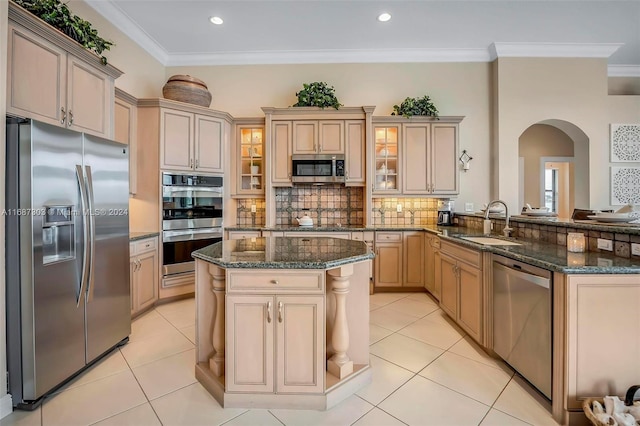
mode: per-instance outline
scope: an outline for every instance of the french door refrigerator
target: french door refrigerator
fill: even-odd
[[[24,409],[36,408],[46,395],[56,389],[114,348],[127,342],[131,330],[130,309],[128,202],[128,147],[116,142],[29,120],[7,117],[6,220],[6,270],[7,356],[10,392],[15,406]]]

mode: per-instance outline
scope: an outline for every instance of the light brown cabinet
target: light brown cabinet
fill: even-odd
[[[235,195],[240,196],[245,195],[252,196],[264,194],[264,173],[265,169],[264,142],[264,125],[255,124],[236,124],[236,155],[234,159],[235,171]]]
[[[136,315],[153,306],[158,299],[159,266],[158,245],[158,238],[154,237],[137,241],[130,243],[130,262],[131,296],[131,314]]]
[[[116,87],[115,94],[114,117],[114,140],[129,145],[129,193],[135,195],[137,191],[137,100],[132,96]]]
[[[271,177],[270,181],[272,186],[292,186],[292,168],[291,160],[292,150],[292,127],[293,125],[291,121],[275,121],[272,123],[271,136]]]
[[[374,125],[375,140],[374,145],[374,179],[372,190],[374,195],[402,194],[407,195],[455,195],[459,193],[458,146],[458,126],[463,117],[442,117],[436,122],[432,117],[412,117],[408,119],[397,117],[376,117]]]
[[[297,393],[322,393],[324,389],[324,370],[325,366],[324,343],[324,296],[316,295],[240,295],[228,294],[226,301],[226,322],[228,343],[226,347],[226,371],[225,382],[227,391],[232,392]]]
[[[293,122],[293,154],[344,154],[344,120],[297,120]]]
[[[376,253],[374,283],[375,287],[424,287],[424,233],[419,231],[382,231],[375,234],[375,249]]]
[[[221,118],[185,111],[181,109],[161,108],[160,113],[160,166],[161,170],[194,171],[208,173],[224,173],[224,166],[225,147],[228,136],[229,122]]]
[[[430,234],[425,234],[425,287],[429,293],[435,297],[439,301],[441,297],[441,293],[439,277],[436,273],[436,266],[440,261],[440,255],[439,251],[440,245],[440,241],[438,236]]]
[[[113,138],[114,80],[123,73],[111,65],[103,65],[98,57],[18,6],[9,1],[9,14],[7,84],[7,112],[21,117],[32,118],[46,123],[79,131],[107,138]]]
[[[436,269],[436,276],[438,277],[441,290],[440,299],[440,306],[451,318],[473,338],[478,342],[482,342],[483,334],[483,292],[482,253],[449,242],[441,241],[439,265]]]
[[[366,137],[365,124],[365,120],[345,120],[345,186],[360,186],[364,185],[366,180],[365,141]]]

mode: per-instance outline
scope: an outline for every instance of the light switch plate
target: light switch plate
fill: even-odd
[[[398,213],[402,212],[402,206],[403,208],[402,204],[398,203],[396,207]]]
[[[465,212],[473,212],[474,210],[474,203],[465,203]]]
[[[597,241],[597,248],[602,250],[613,251],[613,244],[612,240],[598,238]]]
[[[257,205],[253,204],[251,206],[251,213],[256,213],[257,209],[256,210],[256,206]]]
[[[631,246],[631,251],[632,255],[635,255],[640,256],[640,243],[632,243]]]

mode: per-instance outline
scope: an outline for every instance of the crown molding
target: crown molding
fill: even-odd
[[[151,37],[145,32],[126,14],[110,0],[84,0],[86,3],[100,14],[108,21],[125,34],[125,36],[131,39],[163,65],[166,66],[169,58],[169,53]]]
[[[640,77],[640,65],[608,65],[608,77]]]
[[[424,62],[486,62],[490,60],[486,49],[480,48],[456,49],[438,49],[434,48],[416,49],[404,48],[406,49],[346,50],[281,51],[230,52],[226,53],[204,54],[171,54],[166,66],[211,65],[241,65],[264,64],[306,64],[329,63],[401,63]]]
[[[589,58],[608,58],[621,47],[624,43],[517,43],[495,42],[489,46],[490,57],[492,61],[501,57],[567,57],[574,58],[578,57]]]

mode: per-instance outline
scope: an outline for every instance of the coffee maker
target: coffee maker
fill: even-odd
[[[437,225],[442,226],[450,226],[454,225],[453,216],[454,202],[450,200],[439,200]]]

